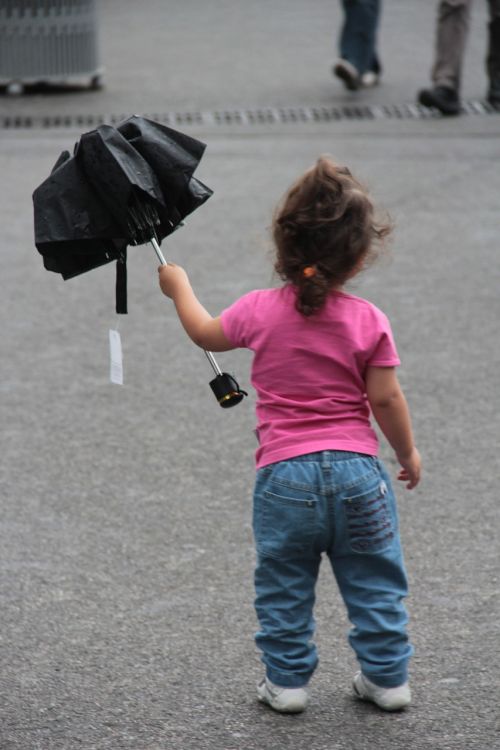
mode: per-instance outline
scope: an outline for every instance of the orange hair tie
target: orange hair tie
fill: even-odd
[[[305,278],[311,278],[315,276],[317,271],[316,266],[308,266],[303,269],[302,273]]]

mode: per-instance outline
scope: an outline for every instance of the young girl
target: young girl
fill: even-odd
[[[414,443],[408,407],[394,371],[399,362],[388,318],[370,302],[341,291],[346,282],[362,270],[391,226],[376,222],[371,198],[348,170],[323,157],[290,188],[274,216],[273,233],[277,254],[275,268],[285,283],[283,287],[249,292],[214,319],[197,300],[184,269],[171,264],[159,268],[161,290],[173,300],[184,329],[198,346],[217,352],[245,346],[253,351],[252,383],[257,393],[258,448],[253,523],[258,560],[255,573],[256,609],[261,629],[255,636],[267,674],[258,687],[258,699],[280,712],[302,712],[308,701],[307,686],[318,662],[313,638],[315,589],[322,553],[327,554],[353,626],[348,637],[362,669],[354,676],[354,694],[389,711],[404,708],[410,701],[407,667],[412,650],[406,632],[407,615],[403,603],[408,588],[400,545],[395,499],[387,472],[378,457],[377,437],[370,423],[370,410],[391,446],[401,467],[398,477],[412,490],[420,479],[420,457]]]

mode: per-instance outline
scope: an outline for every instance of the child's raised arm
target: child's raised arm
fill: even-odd
[[[421,465],[420,455],[414,444],[410,415],[407,403],[396,375],[395,367],[378,367],[372,366],[367,368],[366,379],[366,391],[369,403],[376,421],[393,449],[402,468],[398,476],[399,480],[407,482],[407,488],[412,489],[417,485],[420,479]]]
[[[215,352],[227,351],[235,348],[225,336],[221,325],[220,318],[213,318],[197,299],[192,288],[185,270],[179,266],[169,263],[159,267],[159,283],[164,294],[173,300],[180,320],[185,330],[192,341],[203,349]]]

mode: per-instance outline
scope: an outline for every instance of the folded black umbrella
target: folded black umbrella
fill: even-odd
[[[34,210],[35,244],[42,256],[45,268],[61,274],[66,280],[112,261],[117,261],[116,308],[118,313],[127,313],[126,274],[127,246],[151,242],[161,263],[166,263],[160,248],[161,241],[181,225],[183,219],[206,201],[212,194],[212,190],[192,176],[205,150],[205,143],[148,119],[135,116],[126,120],[116,128],[105,125],[82,135],[75,147],[73,157],[66,151],[61,154],[49,176],[33,193]],[[230,406],[242,399],[243,393],[231,376],[221,372],[211,353],[206,352],[217,377],[210,384],[222,406]]]
[[[212,191],[192,176],[205,150],[205,145],[198,140],[147,119],[134,116],[115,128],[105,125],[81,136],[72,156],[66,151],[61,154],[50,175],[34,192],[35,243],[44,260],[44,266],[68,279],[111,261],[117,260],[117,312],[126,312],[125,264],[127,246],[141,244],[155,239],[158,244],[181,224],[182,220],[210,197]]]

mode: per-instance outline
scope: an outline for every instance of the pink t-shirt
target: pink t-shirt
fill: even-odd
[[[290,284],[280,288],[254,291],[243,296],[221,314],[221,324],[225,335],[234,346],[248,348],[254,352],[251,381],[257,393],[257,433],[259,445],[256,455],[257,468],[296,456],[324,450],[342,450],[374,455],[378,452],[377,436],[370,423],[370,410],[366,395],[364,376],[368,365],[393,367],[400,364],[388,319],[379,309],[366,300],[341,292],[331,292],[322,310],[310,317],[305,317],[295,309],[296,290]]]

